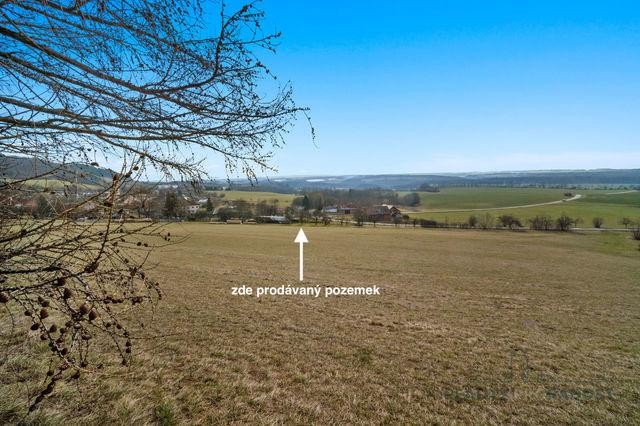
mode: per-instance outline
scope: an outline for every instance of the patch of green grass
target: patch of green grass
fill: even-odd
[[[373,359],[373,351],[369,348],[360,348],[355,352],[354,356],[357,362],[362,365],[369,365],[372,363]]]
[[[600,251],[604,253],[618,255],[636,255],[633,252],[637,250],[638,246],[638,242],[633,240],[630,235],[630,233],[606,232],[599,232],[598,235],[594,235],[593,237],[596,241],[595,247]]]
[[[172,426],[177,424],[176,416],[174,411],[172,407],[168,403],[164,402],[157,406],[155,410],[155,416],[157,423],[161,426]]]

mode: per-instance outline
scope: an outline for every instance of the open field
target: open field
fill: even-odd
[[[289,206],[295,197],[293,194],[283,194],[270,192],[250,191],[212,191],[221,195],[224,194],[224,200],[229,200],[229,201],[242,199],[251,203],[256,203],[263,200],[270,202],[277,199],[279,208]]]
[[[564,213],[583,220],[582,226],[591,227],[591,221],[595,216],[604,218],[604,228],[621,228],[620,221],[624,216],[636,220],[640,220],[640,192],[630,192],[622,194],[609,193],[613,191],[597,190],[570,190],[574,194],[580,194],[582,198],[555,204],[517,208],[501,209],[497,207],[505,207],[548,202],[553,200],[542,201],[545,191],[552,191],[549,198],[554,195],[559,197],[554,200],[561,200],[565,191],[548,190],[528,189],[517,190],[513,195],[508,188],[475,188],[458,190],[445,188],[442,193],[453,192],[449,197],[447,203],[435,203],[427,201],[433,195],[439,194],[421,193],[423,204],[419,207],[420,212],[410,213],[412,217],[432,219],[442,222],[465,222],[471,214],[478,216],[487,212],[497,217],[503,214],[512,214],[524,221],[537,215],[548,215],[554,218]],[[485,204],[486,211],[454,211],[462,209],[476,209]],[[438,204],[438,208],[429,209],[425,208]],[[485,203],[478,200],[484,197]],[[448,209],[453,211],[442,212]],[[531,197],[526,195],[530,192]]]
[[[422,210],[468,209],[491,208],[535,204],[557,201],[565,198],[564,193],[574,191],[561,189],[515,188],[480,187],[476,188],[457,188],[442,188],[440,192],[420,192],[421,205],[417,209]],[[404,195],[409,192],[402,192],[399,194]]]
[[[45,189],[57,191],[60,191],[75,185],[71,182],[65,181],[57,179],[30,179],[26,182],[26,186],[37,189]],[[104,187],[96,184],[78,183],[78,191],[85,191],[98,190]],[[5,179],[8,181],[10,179]]]
[[[192,235],[185,243],[164,249],[154,256],[158,266],[152,273],[164,282],[165,297],[147,325],[146,334],[166,334],[162,339],[135,340],[133,368],[110,365],[53,394],[29,421],[47,423],[152,423],[164,418],[187,424],[266,423],[460,423],[631,424],[640,422],[640,267],[640,250],[625,234],[605,233],[599,235],[336,227],[304,227],[310,242],[305,249],[305,284],[311,286],[381,286],[381,296],[345,296],[332,298],[231,296],[231,287],[297,285],[297,247],[293,242],[296,226],[187,224],[170,226],[172,236]],[[0,352],[0,422],[16,421],[20,412],[19,397],[33,387],[46,366],[21,353]]]

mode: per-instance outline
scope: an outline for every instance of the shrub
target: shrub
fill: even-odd
[[[166,426],[172,426],[177,424],[176,416],[174,411],[170,405],[166,403],[162,403],[155,409],[155,413],[156,419],[159,425]]]
[[[438,225],[437,221],[429,219],[420,219],[420,226],[426,228],[436,228]]]
[[[633,223],[633,222],[630,218],[626,217],[623,217],[620,222],[625,228],[629,228]]]
[[[553,229],[553,221],[550,216],[537,215],[528,221],[532,230],[543,230],[547,231]]]
[[[599,217],[595,217],[592,219],[592,223],[595,228],[601,228],[603,224],[604,220],[603,218]]]
[[[495,220],[495,218],[490,213],[486,213],[480,217],[478,223],[480,227],[484,230],[494,228]]]
[[[474,215],[470,215],[467,221],[469,227],[471,228],[475,228],[478,223],[478,218]]]
[[[576,219],[572,218],[565,213],[563,213],[555,222],[557,230],[565,232],[570,231],[572,226],[577,223]]]
[[[522,227],[522,225],[519,219],[514,216],[510,214],[503,214],[505,215],[501,215],[498,219],[499,223],[504,227],[508,227],[510,229]]]

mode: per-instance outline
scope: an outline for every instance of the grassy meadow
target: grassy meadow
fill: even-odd
[[[564,193],[574,191],[561,189],[519,188],[482,187],[470,188],[444,187],[440,192],[419,192],[421,203],[417,210],[444,210],[467,209],[495,208],[502,207],[543,203],[557,201],[565,198]],[[400,195],[408,194],[408,192],[401,192]]]
[[[488,212],[496,217],[505,214],[512,214],[524,221],[537,215],[548,215],[555,219],[563,213],[583,219],[580,226],[591,227],[591,222],[594,217],[602,217],[604,221],[603,228],[621,228],[620,220],[624,217],[640,221],[640,192],[617,193],[623,191],[603,190],[563,190],[523,188],[445,188],[439,193],[420,193],[421,205],[416,208],[417,212],[410,213],[410,217],[433,219],[442,222],[466,222],[471,214],[478,216]],[[562,200],[565,192],[582,195],[580,199],[553,204],[516,208],[511,207],[545,203]]]
[[[305,286],[381,286],[381,296],[312,297],[304,296],[232,296],[231,287],[297,285],[298,247],[293,243],[298,227],[273,225],[173,224],[169,229],[175,238],[190,236],[185,242],[155,252],[152,274],[163,282],[165,297],[145,321],[144,339],[134,339],[134,363],[129,369],[110,363],[76,383],[67,383],[45,401],[42,409],[26,418],[25,423],[52,424],[274,424],[350,424],[357,423],[410,424],[442,423],[581,424],[638,424],[640,420],[640,250],[623,232],[594,234],[524,233],[415,229],[407,228],[304,227],[310,242],[305,248]],[[25,353],[0,353],[0,422],[17,422],[24,414],[21,399],[40,381],[47,364],[28,357]]]
[[[223,200],[230,201],[240,200],[241,199],[251,203],[255,203],[262,201],[272,202],[273,200],[277,201],[278,206],[283,208],[289,206],[295,197],[295,194],[285,194],[269,192],[253,191],[234,191],[211,191],[216,193],[219,195],[224,195]]]

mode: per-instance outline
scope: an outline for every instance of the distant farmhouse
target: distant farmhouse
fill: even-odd
[[[347,206],[327,206],[322,209],[322,212],[330,216],[339,216],[337,217],[353,216],[358,211],[365,211],[366,220],[372,222],[389,222],[402,217],[401,211],[396,207],[392,205],[383,204],[364,208],[361,209],[357,207]]]
[[[402,214],[400,210],[396,207],[392,205],[383,204],[375,206],[366,209],[367,220],[373,222],[389,222],[397,218],[401,218]]]

